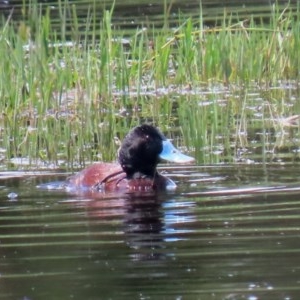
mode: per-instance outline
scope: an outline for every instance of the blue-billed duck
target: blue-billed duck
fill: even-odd
[[[172,144],[157,128],[147,124],[143,124],[132,129],[125,137],[118,152],[118,163],[95,163],[83,170],[67,179],[66,184],[67,190],[72,191],[116,191],[140,191],[163,190],[171,190],[176,188],[175,183],[170,179],[158,173],[157,169],[157,165],[161,159],[164,160],[177,163],[189,163],[195,160],[194,158],[186,155],[177,150]]]

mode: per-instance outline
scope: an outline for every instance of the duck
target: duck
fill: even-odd
[[[176,189],[176,184],[169,178],[159,173],[157,169],[158,163],[162,160],[177,163],[190,163],[194,161],[194,158],[185,154],[180,151],[162,134],[160,130],[152,125],[147,124],[143,124],[133,128],[125,137],[118,151],[118,161],[113,163],[98,162],[91,165],[76,174],[69,177],[66,181],[65,186],[68,191],[89,191],[100,192],[123,191],[145,191],[168,190],[172,190]]]

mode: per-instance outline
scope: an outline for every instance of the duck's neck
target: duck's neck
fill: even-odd
[[[154,179],[158,174],[159,173],[155,170],[152,175],[148,174],[144,174],[144,173],[138,171],[133,173],[134,174],[128,175],[127,173],[127,178],[130,179],[146,179],[146,178],[150,179]]]

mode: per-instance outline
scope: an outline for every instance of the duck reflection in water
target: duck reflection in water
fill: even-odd
[[[122,241],[130,248],[129,257],[131,261],[157,261],[166,259],[174,256],[173,249],[173,243],[182,239],[182,234],[190,232],[190,227],[185,227],[190,223],[195,221],[194,211],[196,204],[185,199],[184,200],[174,192],[169,192],[162,191],[158,192],[142,192],[128,193],[119,197],[115,197],[104,200],[96,197],[83,202],[79,201],[79,205],[84,206],[88,206],[87,212],[89,217],[92,222],[100,219],[117,221],[122,234]]]
[[[164,249],[164,236],[163,232],[165,228],[164,217],[162,206],[162,200],[156,195],[151,195],[145,196],[141,197],[131,197],[127,199],[125,207],[126,208],[126,212],[124,216],[124,231],[126,235],[126,241],[129,247],[137,251],[131,253],[131,258],[133,261],[148,260],[155,260],[160,259],[163,257],[159,249]]]

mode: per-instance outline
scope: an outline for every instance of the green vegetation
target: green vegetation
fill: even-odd
[[[225,162],[233,160],[233,152],[239,159],[238,149],[245,149],[249,142],[249,127],[265,132],[261,141],[259,155],[267,149],[271,154],[275,147],[286,145],[277,133],[283,131],[283,126],[278,126],[277,119],[299,113],[299,108],[292,103],[288,106],[282,102],[288,91],[269,88],[285,82],[291,84],[299,80],[300,60],[299,56],[300,42],[300,9],[287,6],[283,9],[274,6],[268,23],[259,22],[251,17],[240,20],[225,13],[220,26],[205,28],[201,14],[197,20],[180,16],[176,30],[169,28],[166,14],[164,28],[135,29],[132,33],[113,26],[113,11],[104,11],[102,21],[97,21],[92,8],[83,27],[78,20],[76,7],[65,3],[59,3],[59,27],[51,16],[51,10],[32,3],[23,10],[23,20],[14,21],[9,17],[2,20],[0,44],[0,114],[0,146],[2,163],[7,166],[12,158],[26,158],[36,166],[39,161],[58,164],[70,168],[96,160],[114,160],[118,146],[115,137],[122,138],[130,128],[142,122],[151,122],[158,126],[170,137],[176,139],[177,146],[185,146],[195,154],[199,163]],[[271,128],[275,128],[276,141],[271,147],[267,132]],[[257,96],[251,95],[254,89]]]

